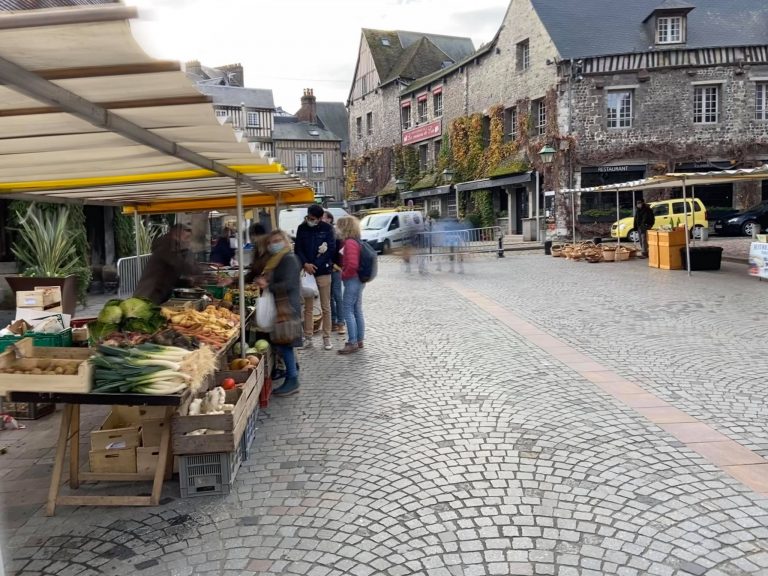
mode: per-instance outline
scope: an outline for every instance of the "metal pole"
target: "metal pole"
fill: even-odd
[[[689,238],[689,231],[687,218],[688,214],[687,208],[686,187],[686,181],[684,176],[682,182],[683,199],[684,201],[683,205],[684,209],[685,225],[686,264],[688,276],[691,276],[690,245]]]
[[[245,289],[244,272],[245,267],[244,262],[243,221],[243,204],[239,177],[236,180],[236,199],[238,255],[239,270],[238,274],[240,329],[241,358],[245,358],[247,349],[247,338]]]
[[[572,219],[572,223],[573,243],[576,244],[576,222],[575,199],[575,193],[572,189],[571,194],[571,205]],[[554,210],[554,204],[553,207]],[[556,200],[556,195],[555,198]]]
[[[134,206],[134,239],[136,259],[135,260],[135,274],[136,282],[140,281],[139,280],[140,272],[140,252],[139,233],[139,229],[141,225],[141,218],[137,206]]]
[[[691,186],[691,198],[692,200],[691,205],[692,227],[692,243],[695,247],[696,241],[695,232],[696,228],[695,207],[696,209],[695,200],[695,186]]]
[[[539,217],[539,204],[540,186],[538,174],[537,174],[535,191],[536,197],[535,195],[535,200],[534,207],[535,205],[536,233],[536,241],[540,242]]]
[[[616,204],[617,224],[621,220],[620,215],[620,190],[621,189],[617,188],[616,193]],[[617,247],[620,247],[621,242],[620,231],[617,226]]]

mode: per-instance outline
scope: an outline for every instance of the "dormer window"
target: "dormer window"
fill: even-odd
[[[656,44],[675,44],[684,42],[683,35],[683,16],[669,16],[667,17],[658,17],[656,20]]]

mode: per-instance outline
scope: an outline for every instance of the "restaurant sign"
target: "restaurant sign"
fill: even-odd
[[[407,131],[403,132],[402,139],[402,145],[409,145],[421,141],[440,136],[441,134],[441,120],[437,120],[430,123],[421,125]]]

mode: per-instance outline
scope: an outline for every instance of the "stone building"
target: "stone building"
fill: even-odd
[[[301,99],[301,108],[292,116],[276,116],[273,135],[276,157],[279,163],[311,183],[317,197],[337,201],[343,199],[344,181],[344,160],[342,152],[343,139],[332,131],[321,118],[317,101],[312,89],[306,89]],[[339,125],[335,112],[339,105],[344,111],[343,103],[324,103],[321,109],[329,123],[334,122]]]
[[[350,157],[355,160],[348,186],[355,189],[354,195],[372,199],[393,180],[391,172],[392,148],[401,142],[401,131],[399,117],[392,112],[397,110],[400,91],[403,86],[417,79],[461,60],[473,53],[474,47],[470,39],[457,37],[413,32],[362,29],[357,63],[348,101]]]
[[[509,212],[509,230],[520,233],[523,217],[531,215],[537,204],[556,212],[559,231],[568,230],[570,217],[564,196],[556,195],[556,207],[546,204],[552,197],[542,190],[628,181],[664,171],[711,170],[754,165],[768,159],[768,4],[761,0],[637,0],[630,3],[607,0],[512,0],[496,37],[473,54],[408,83],[399,94],[398,103],[386,106],[387,126],[397,119],[402,133],[399,144],[412,147],[421,174],[401,196],[450,215],[457,214],[460,196],[488,190],[494,213]],[[448,143],[452,124],[463,119],[482,137],[483,157],[476,170],[452,183],[440,174],[444,166],[457,173],[455,150],[452,166],[440,161],[440,152]],[[762,198],[759,184],[702,187],[698,192],[708,206],[742,207]],[[583,195],[579,210],[615,209],[615,196]],[[551,166],[543,165],[537,152],[546,144],[554,147],[557,153]],[[630,194],[621,200],[629,209],[632,201]]]

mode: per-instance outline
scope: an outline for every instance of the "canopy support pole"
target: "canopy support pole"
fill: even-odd
[[[616,212],[617,224],[621,220],[620,213],[620,190],[618,187],[616,190]],[[617,247],[621,246],[621,232],[617,227]]]
[[[573,239],[573,243],[576,244],[576,217],[575,204],[576,194],[572,192],[571,196],[572,228]]]
[[[136,282],[138,282],[140,278],[140,247],[139,234],[141,223],[141,218],[138,210],[136,209],[134,212],[134,234],[135,256],[136,254],[135,264]]]
[[[239,298],[240,332],[240,346],[241,350],[240,357],[245,359],[248,346],[247,343],[247,324],[246,309],[245,286],[245,272],[243,230],[243,204],[240,183],[240,178],[235,178],[236,196],[237,228],[238,258],[239,269],[238,276]]]
[[[691,269],[690,248],[688,219],[688,208],[686,184],[686,180],[683,175],[682,182],[683,201],[685,224],[685,240],[687,273],[690,278],[691,275]]]
[[[539,206],[540,186],[538,174],[537,174],[535,190],[535,200],[534,204],[535,208],[536,230],[536,241],[540,243],[540,237],[539,214]]]

